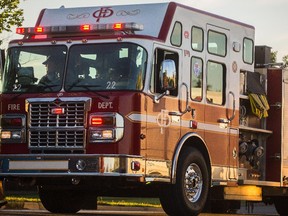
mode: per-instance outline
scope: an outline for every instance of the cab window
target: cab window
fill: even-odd
[[[192,32],[191,36],[192,34],[191,41],[192,48],[195,52],[196,51],[202,52],[203,50],[203,45],[204,37],[203,30],[202,28],[193,26],[191,32]]]
[[[175,46],[181,46],[182,42],[182,26],[180,22],[176,22],[174,26],[170,40],[171,40],[171,44]]]
[[[254,51],[254,45],[253,40],[252,40],[248,38],[244,38],[243,47],[243,61],[248,64],[252,64],[254,60],[253,58],[254,54],[253,49]]]
[[[210,30],[208,32],[208,52],[211,54],[217,55],[218,56],[225,57],[227,52],[227,38],[225,34],[223,33],[218,32]]]
[[[203,60],[200,58],[196,57],[192,57],[191,62],[191,99],[197,101],[201,101],[202,99],[203,78]]]

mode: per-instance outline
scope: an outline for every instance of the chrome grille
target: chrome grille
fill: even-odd
[[[59,148],[63,147],[67,148],[72,147],[83,147],[84,136],[85,132],[84,130],[78,131],[67,131],[57,130],[53,130],[51,131],[30,131],[30,147],[55,147]]]
[[[30,105],[30,126],[33,127],[75,127],[80,126],[80,127],[84,125],[85,108],[85,104],[83,102],[81,103],[77,103],[69,102],[67,103],[56,104],[52,104],[46,103],[48,104],[38,103],[34,103]],[[52,114],[52,110],[56,108],[63,108],[64,112],[64,114],[58,115]]]
[[[59,150],[70,150],[77,149],[84,150],[86,137],[86,132],[85,128],[86,122],[86,112],[90,107],[90,99],[86,98],[77,98],[79,99],[65,98],[58,99],[52,98],[48,98],[46,99],[28,99],[26,102],[29,109],[28,126],[29,124],[29,145],[30,149],[35,150],[39,149],[40,150],[50,149]],[[63,112],[60,114],[52,113],[55,108],[60,108]]]

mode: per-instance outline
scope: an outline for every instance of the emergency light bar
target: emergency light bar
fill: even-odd
[[[16,29],[16,33],[18,34],[25,35],[33,35],[52,34],[59,34],[76,33],[91,32],[89,33],[98,32],[115,32],[117,31],[130,32],[134,33],[134,31],[140,31],[144,29],[143,25],[132,22],[130,23],[123,23],[101,24],[88,24],[73,26],[47,26],[29,27],[25,28],[21,27]]]

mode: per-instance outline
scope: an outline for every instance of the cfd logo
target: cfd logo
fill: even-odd
[[[113,11],[110,7],[103,7],[93,13],[93,17],[96,18],[96,22],[99,22],[101,18],[106,18],[112,16],[114,12]]]
[[[161,127],[161,134],[163,134],[164,130],[163,132],[163,128],[169,127],[171,123],[171,118],[170,118],[168,110],[163,110],[162,108],[161,113],[159,113],[156,120],[158,125]]]

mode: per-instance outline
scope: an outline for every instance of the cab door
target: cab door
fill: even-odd
[[[180,67],[179,60],[181,56],[181,51],[168,47],[157,44],[154,44],[154,50],[153,65],[150,84],[150,89],[151,95],[147,95],[146,101],[147,105],[147,126],[146,147],[147,157],[162,160],[171,160],[175,149],[175,146],[180,137],[180,126],[181,118],[179,114],[178,96]],[[172,70],[168,67],[175,67],[174,75]]]
[[[228,29],[225,29],[207,24],[207,38],[206,73],[206,86],[205,115],[205,139],[209,147],[211,153],[213,164],[213,168],[214,172],[212,174],[214,179],[224,180],[237,178],[236,168],[237,166],[237,147],[238,149],[237,136],[238,130],[233,126],[235,114],[235,94],[236,88],[233,87],[239,84],[232,81],[238,80],[236,72],[230,71],[230,33]]]

